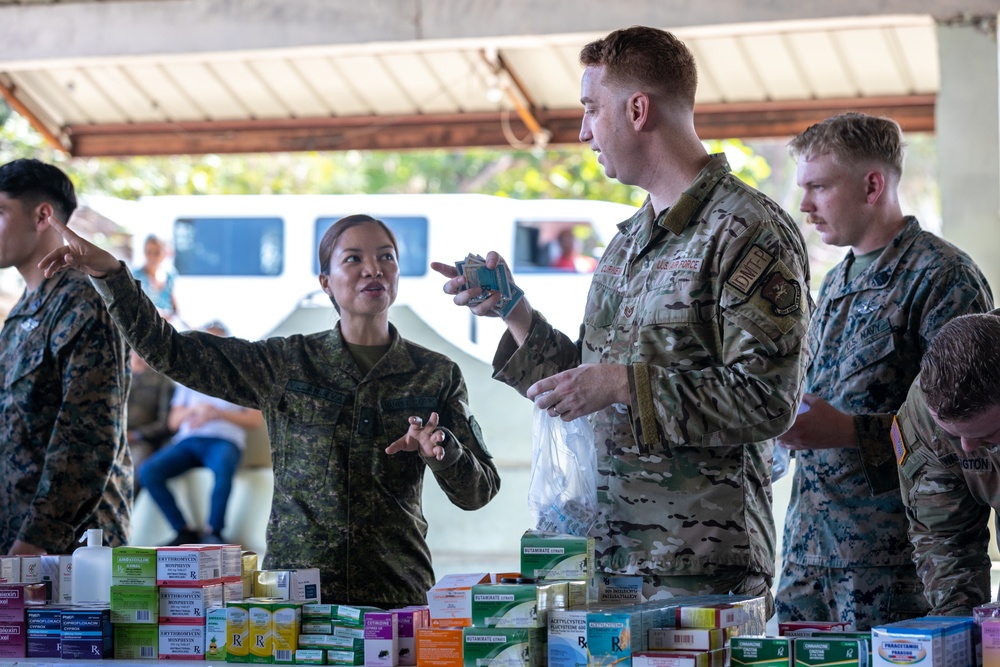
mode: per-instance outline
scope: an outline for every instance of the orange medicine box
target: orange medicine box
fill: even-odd
[[[464,634],[462,628],[445,628],[421,627],[416,630],[416,642],[417,664],[421,667],[463,667],[464,660],[463,651]]]

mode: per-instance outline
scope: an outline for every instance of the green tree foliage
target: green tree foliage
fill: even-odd
[[[24,119],[0,106],[0,164],[19,157],[34,157],[57,164],[69,174],[80,192],[132,199],[147,195],[210,194],[478,193],[526,199],[541,198],[597,199],[639,205],[646,195],[639,189],[606,178],[595,154],[584,145],[540,150],[491,149],[435,150],[400,152],[353,151],[318,153],[299,153],[113,158],[71,158],[51,147]],[[707,141],[711,152],[726,151],[738,175],[754,186],[767,178],[769,167],[750,147],[739,141]]]

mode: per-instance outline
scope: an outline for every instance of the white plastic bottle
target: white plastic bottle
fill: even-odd
[[[72,557],[72,604],[109,604],[112,573],[112,548],[103,546],[103,531],[99,529],[88,529],[79,542],[87,541],[87,545],[75,550]]]

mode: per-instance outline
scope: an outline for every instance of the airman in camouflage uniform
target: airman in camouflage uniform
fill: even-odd
[[[631,400],[627,406],[605,408],[592,416],[598,455],[600,517],[594,530],[600,571],[644,575],[657,586],[685,588],[684,577],[716,578],[733,569],[772,578],[775,554],[770,482],[771,439],[787,429],[801,392],[800,350],[809,312],[807,255],[796,228],[778,206],[731,175],[726,158],[716,154],[677,204],[656,217],[648,200],[632,219],[622,223],[596,270],[588,299],[581,346],[554,329],[536,312],[528,339],[519,347],[507,332],[494,361],[496,377],[524,393],[532,383],[583,363],[626,364]]]
[[[0,553],[72,553],[86,528],[103,528],[105,544],[115,546],[127,542],[132,506],[132,466],[124,431],[124,408],[130,386],[126,346],[90,282],[81,275],[60,275],[46,280],[36,264],[48,251],[61,245],[60,236],[43,223],[50,214],[66,219],[77,203],[71,182],[58,168],[33,160],[18,160],[0,167],[0,267],[16,267],[28,286],[8,316],[0,333],[0,467]]]
[[[499,491],[499,477],[468,404],[465,384],[457,365],[444,356],[402,339],[387,317],[397,292],[399,274],[396,239],[385,223],[363,214],[338,219],[319,242],[320,285],[342,317],[331,331],[252,342],[200,332],[178,333],[161,315],[123,264],[56,221],[49,221],[67,241],[39,261],[46,276],[71,266],[89,274],[121,331],[149,365],[187,387],[262,412],[268,429],[274,472],[274,490],[267,532],[267,568],[320,568],[322,599],[329,602],[383,606],[422,602],[434,582],[421,499],[425,470],[429,468],[446,496],[461,509],[474,510],[488,503]]]
[[[684,44],[665,31],[635,25],[587,45],[581,51],[583,119],[580,138],[597,152],[608,176],[646,189],[650,196],[632,218],[622,223],[595,271],[578,344],[552,327],[523,301],[504,316],[508,328],[494,361],[495,375],[564,421],[590,414],[598,453],[599,518],[594,529],[597,563],[601,572],[642,575],[646,597],[725,592],[767,596],[769,609],[775,554],[770,474],[774,438],[790,426],[802,390],[803,368],[800,358],[810,310],[808,265],[803,239],[792,221],[775,203],[735,178],[724,155],[709,155],[694,130],[693,112],[697,75],[693,56]],[[458,305],[467,305],[482,292],[444,265],[431,265],[451,279],[444,287]],[[487,314],[497,297],[470,305],[476,314]],[[491,252],[486,266],[499,259]]]
[[[882,162],[867,168],[868,155],[849,159],[826,152],[817,155],[819,140],[813,132],[843,133],[858,145],[867,132],[898,148],[900,164],[902,141],[893,121],[850,113],[812,127],[799,137],[800,183],[806,191],[802,209],[816,218],[825,242],[856,247],[824,277],[808,336],[807,402],[813,406],[798,422],[825,414],[844,415],[850,434],[830,448],[797,450],[790,506],[786,515],[782,575],[776,597],[779,619],[850,622],[858,629],[924,615],[927,610],[913,563],[888,435],[892,414],[902,403],[929,342],[944,323],[960,314],[991,309],[992,297],[984,275],[965,253],[921,228],[915,218],[901,216],[892,175],[885,175],[887,191],[870,209],[887,213],[867,221],[847,209],[836,188],[851,187],[859,191],[855,200],[863,200],[863,171],[891,172]],[[889,238],[872,243],[873,249],[857,250],[882,228]],[[871,263],[853,276],[850,272],[860,256],[869,256]],[[854,159],[862,165],[859,172],[851,171]],[[823,437],[834,432],[833,428],[821,428]],[[842,172],[857,180],[838,180]],[[794,428],[780,440],[798,435]]]
[[[991,563],[988,551],[990,510],[1000,510],[1000,357],[996,343],[1000,336],[1000,310],[987,314],[958,318],[947,325],[933,342],[919,376],[913,384],[891,430],[894,463],[898,463],[898,475],[907,514],[914,558],[932,614],[970,616],[974,607],[991,601]]]

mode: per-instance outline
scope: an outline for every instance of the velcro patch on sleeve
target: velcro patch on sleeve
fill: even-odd
[[[775,260],[758,279],[754,290],[749,299],[748,303],[762,315],[771,321],[782,334],[788,333],[802,319],[800,315],[806,311],[806,297],[799,282],[792,272],[779,260]]]
[[[895,457],[898,465],[903,465],[908,453],[906,445],[904,441],[898,420],[898,416],[894,416],[892,425],[890,431],[890,437],[892,444]]]
[[[774,260],[774,256],[758,244],[753,244],[727,279],[727,285],[747,296],[751,294]]]

